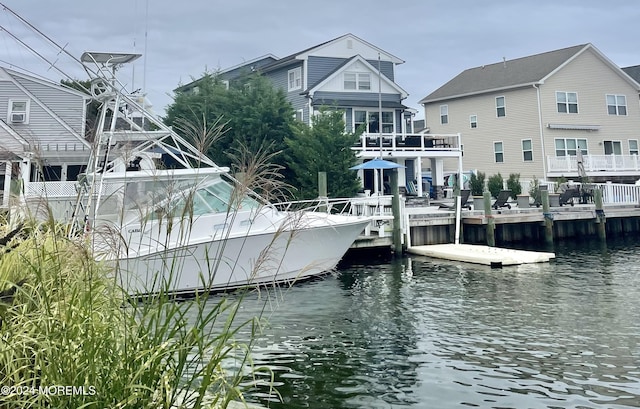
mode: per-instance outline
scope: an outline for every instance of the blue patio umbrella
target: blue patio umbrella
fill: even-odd
[[[349,169],[353,170],[357,170],[378,169],[390,169],[405,168],[405,166],[397,164],[397,163],[378,158],[373,159],[373,160],[354,166]]]

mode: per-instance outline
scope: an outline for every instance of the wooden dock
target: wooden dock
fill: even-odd
[[[553,240],[594,238],[598,239],[598,226],[602,220],[606,220],[605,228],[607,236],[618,237],[633,234],[640,235],[640,206],[636,204],[612,204],[603,206],[603,215],[599,215],[593,204],[577,204],[573,206],[552,207],[547,214],[541,208],[523,208],[501,209],[488,216],[479,210],[463,210],[461,216],[461,242],[469,244],[487,244],[486,228],[490,218],[495,227],[496,246],[521,242],[532,244],[545,242],[545,219],[553,220]],[[403,206],[402,214],[403,245],[407,248],[414,246],[454,243],[455,221],[455,213],[447,209],[441,209],[437,206],[422,205],[417,207]],[[354,243],[353,248],[368,248],[392,246],[391,233],[391,225],[394,221],[384,220],[377,220],[369,230]]]

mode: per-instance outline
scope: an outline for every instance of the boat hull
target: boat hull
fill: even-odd
[[[334,268],[367,224],[369,220],[355,217],[310,213],[296,219],[296,223],[290,223],[291,218],[283,219],[280,224],[258,232],[249,231],[244,234],[230,234],[218,239],[167,247],[159,251],[130,255],[113,260],[120,284],[131,294],[167,293],[184,295],[204,291],[218,291],[248,286],[270,285],[304,279],[322,274]]]

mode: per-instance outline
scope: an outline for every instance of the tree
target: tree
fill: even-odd
[[[361,185],[355,171],[348,170],[356,164],[356,157],[351,148],[358,140],[358,134],[345,132],[345,124],[342,111],[336,110],[322,109],[320,114],[312,118],[312,126],[301,124],[297,125],[295,135],[285,140],[287,147],[286,162],[293,173],[291,183],[297,190],[296,196],[300,199],[309,199],[317,197],[318,172],[326,172],[328,185],[327,189],[329,197],[353,197]]]
[[[226,131],[208,147],[205,153],[219,165],[224,166],[232,165],[228,155],[235,146],[242,145],[252,152],[262,151],[266,155],[282,151],[285,147],[285,138],[291,136],[294,113],[292,106],[287,100],[282,90],[274,88],[269,80],[256,74],[248,74],[230,82],[228,87],[217,74],[205,73],[203,77],[197,81],[195,88],[188,92],[180,92],[175,95],[174,101],[168,108],[164,123],[175,128],[180,134],[180,128],[185,128],[185,122],[216,124],[224,124]],[[283,155],[273,155],[274,161],[279,165],[284,165]],[[188,135],[181,135],[189,139]]]

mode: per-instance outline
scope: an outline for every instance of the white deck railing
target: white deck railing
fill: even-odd
[[[583,163],[585,171],[590,174],[601,172],[640,172],[640,160],[638,155],[583,155]],[[576,156],[566,156],[562,157],[548,156],[548,165],[550,173],[570,174],[577,174],[578,170],[578,162]]]
[[[460,147],[460,134],[413,134],[391,133],[384,133],[381,135],[377,133],[363,133],[360,137],[360,141],[351,148],[357,151],[375,151],[379,150],[412,151],[451,150],[458,150]]]

